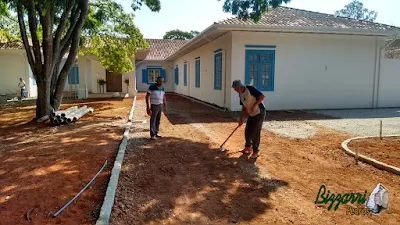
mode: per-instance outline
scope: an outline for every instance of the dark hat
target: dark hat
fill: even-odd
[[[234,88],[243,87],[244,86],[240,80],[235,80],[234,82],[233,80],[232,88]]]

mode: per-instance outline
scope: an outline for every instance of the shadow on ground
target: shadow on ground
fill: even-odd
[[[121,174],[116,200],[112,217],[112,224],[155,224],[165,222],[175,224],[200,224],[220,222],[225,223],[230,222],[249,221],[273,208],[268,202],[269,195],[280,188],[289,184],[285,181],[265,178],[259,171],[253,161],[249,161],[246,157],[234,158],[229,158],[226,154],[210,148],[207,144],[176,138],[163,139],[153,142],[148,139],[138,138],[132,140],[127,150],[127,155],[124,161],[124,168]]]
[[[190,123],[224,123],[237,122],[240,116],[240,112],[224,112],[208,106],[201,104],[196,104],[196,108],[193,108],[193,100],[191,100],[181,96],[173,94],[167,94],[167,97],[169,113],[166,116],[170,122],[174,125],[182,124],[186,124],[185,119],[181,115],[182,111],[176,112],[175,113],[174,109],[186,109],[185,113],[187,113],[190,118]],[[323,114],[312,113],[303,111],[267,111],[266,121],[287,121],[310,120],[338,119],[338,117],[331,116]],[[214,115],[218,115],[217,117]]]
[[[118,119],[121,117],[126,118],[133,100],[124,102],[104,101],[90,101],[86,100],[75,104],[85,104],[95,108],[95,113],[83,117],[74,124],[59,126],[53,126],[48,123],[38,123],[32,120],[35,113],[35,106],[17,105],[9,105],[0,108],[1,115],[0,136],[0,224],[22,224],[27,222],[25,216],[27,211],[32,209],[31,218],[34,224],[90,224],[91,216],[97,217],[96,207],[101,205],[110,171],[121,137],[126,119]],[[103,165],[106,159],[109,165],[86,192],[75,202],[56,218],[47,218],[50,212],[54,213],[59,209],[84,187]],[[113,111],[121,107],[125,110]],[[112,115],[119,117],[112,120]],[[71,105],[63,105],[64,108]]]

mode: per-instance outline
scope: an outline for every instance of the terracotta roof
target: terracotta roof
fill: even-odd
[[[0,43],[0,49],[6,49],[17,50],[21,50],[25,49],[23,43],[20,41],[13,41],[15,42],[10,42]]]
[[[250,19],[244,20],[236,18],[232,18],[216,22],[216,24],[237,25],[258,25],[269,27],[291,27],[295,28],[304,27],[315,27],[346,28],[352,28],[374,30],[381,30],[385,31],[390,30],[395,30],[400,31],[400,28],[398,27],[382,24],[372,22],[364,21],[327,14],[303,10],[280,6],[274,9],[271,9],[268,13],[264,14],[258,23],[256,23]]]
[[[385,58],[396,59],[400,59],[400,39],[398,39],[393,42],[394,41],[390,40],[386,43],[388,45],[385,50]]]
[[[186,43],[189,41],[185,40],[179,40],[159,39],[144,39],[149,43],[150,47],[149,52],[145,60],[163,60],[174,53],[181,47]]]

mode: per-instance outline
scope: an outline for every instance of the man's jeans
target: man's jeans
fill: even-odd
[[[158,135],[160,122],[161,116],[163,109],[163,104],[156,105],[152,104],[151,107],[152,114],[150,120],[150,136],[153,137],[157,135]]]
[[[25,88],[21,88],[20,90],[21,94],[20,92],[21,98],[21,99],[24,98],[26,98],[25,93]]]
[[[265,118],[266,112],[267,111],[263,110],[257,115],[253,117],[249,116],[247,120],[245,131],[245,138],[246,142],[245,146],[248,147],[252,146],[254,154],[259,152],[259,147],[261,131],[263,123]]]

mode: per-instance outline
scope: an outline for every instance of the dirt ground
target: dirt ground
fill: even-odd
[[[368,156],[385,163],[398,167],[400,167],[400,138],[396,137],[385,137],[381,140],[380,138],[373,138],[356,140],[352,141],[349,145],[350,149],[354,150],[354,151],[358,149],[360,153]]]
[[[162,118],[161,133],[165,137],[155,141],[149,140],[148,118],[145,114],[145,104],[143,100],[138,100],[134,115],[136,120],[147,120],[146,124],[134,124],[129,145],[124,160],[111,221],[113,225],[132,224],[227,224],[231,223],[246,224],[400,224],[400,218],[400,177],[364,164],[356,166],[353,159],[341,151],[340,143],[350,137],[318,126],[318,135],[310,139],[293,139],[283,138],[268,132],[262,132],[261,155],[256,161],[248,159],[237,150],[243,146],[244,126],[239,129],[226,144],[227,152],[218,152],[219,146],[235,127],[237,123],[232,115],[215,110],[175,95],[168,95],[169,107],[167,115]],[[346,215],[346,205],[341,205],[337,211],[332,209],[328,211],[328,205],[318,205],[314,203],[321,185],[325,185],[330,192],[335,194],[353,192],[363,193],[366,189],[369,195],[378,183],[383,183],[390,193],[390,209],[379,216],[367,215]],[[285,119],[274,115],[276,119]]]
[[[39,124],[32,120],[35,114],[35,107],[28,103],[0,106],[0,221],[0,225],[23,224],[63,224],[67,225],[76,224],[91,224],[97,218],[104,196],[111,170],[129,112],[132,105],[132,99],[102,99],[97,100],[77,101],[73,104],[68,104],[61,106],[64,108],[79,104],[94,108],[94,113],[86,115],[74,124],[55,127],[49,124]],[[79,192],[92,178],[104,164],[105,160],[109,161],[105,169],[82,195],[56,218],[47,218],[50,213],[55,213]],[[30,215],[31,222],[26,221],[26,213],[32,208]]]

